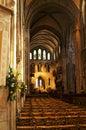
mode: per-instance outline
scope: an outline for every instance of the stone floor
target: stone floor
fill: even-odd
[[[60,100],[51,98],[52,97],[31,97],[27,98],[23,109],[22,110],[20,114],[20,117],[17,118],[16,127],[17,125],[17,130],[86,130],[86,108],[69,104]]]

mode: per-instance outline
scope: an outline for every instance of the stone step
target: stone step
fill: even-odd
[[[55,117],[57,116],[51,117],[53,116],[47,117],[40,117],[42,116],[38,117],[37,116],[35,117],[20,117],[19,122],[18,120],[17,125],[34,125],[32,124],[41,125],[47,125],[45,126],[49,125],[47,126],[52,125],[52,126],[55,125],[60,125],[65,124],[63,125],[72,124],[81,124],[79,123],[85,124],[86,122],[86,116],[76,117],[78,116],[72,116],[74,117],[68,116],[64,116],[66,117],[60,116],[62,117],[59,116]]]
[[[86,124],[72,125],[74,124],[70,125],[60,125],[48,126],[42,125],[44,126],[35,126],[37,125],[33,126],[17,126],[17,130],[86,130]]]
[[[86,115],[77,115],[79,116],[75,115],[63,116],[52,116],[48,115],[50,116],[41,116],[43,117],[39,116],[40,117],[36,116],[32,117],[28,117],[22,116],[18,118],[22,120],[23,119],[32,119],[30,118],[39,119],[55,119],[68,118],[68,119],[71,118],[79,118],[77,119],[83,118],[81,119],[86,118]]]
[[[84,111],[86,109],[82,108],[75,108],[73,107],[67,108],[67,106],[62,105],[64,106],[54,106],[48,105],[50,106],[45,106],[45,104],[40,105],[38,104],[34,105],[36,106],[32,105],[24,106],[24,109],[28,109],[26,108],[32,107],[34,109],[38,109],[42,108],[43,109],[47,109],[54,110],[54,109],[59,111],[60,110],[71,111],[75,110],[75,111],[79,110],[77,111]],[[62,107],[61,109],[59,108]],[[42,105],[43,105],[43,106],[42,107]]]
[[[68,115],[72,116],[73,115],[78,115],[76,116],[81,115],[86,115],[86,113],[82,112],[78,113],[80,112],[56,112],[58,113],[52,112],[43,112],[45,111],[41,112],[32,112],[33,115],[41,115],[39,114],[43,113],[44,116],[51,115],[60,116],[64,116]],[[25,113],[20,113],[23,114]]]
[[[66,110],[62,111],[56,110],[55,108],[53,109],[45,109],[39,108],[41,109],[37,108],[38,109],[31,108],[33,109],[29,108],[25,109],[23,107],[23,111],[22,109],[21,113],[28,111],[33,112],[43,112],[47,113],[48,112],[54,113],[57,114],[55,113],[60,114],[68,114],[66,113],[70,114],[68,113],[73,114],[85,114],[86,116],[86,110],[78,111],[80,110],[74,111],[75,110],[68,111],[64,111]]]
[[[47,98],[40,98],[34,97],[36,98],[32,98],[28,100],[27,100],[23,108],[23,109],[20,114],[20,116],[21,117],[17,118],[16,126],[17,124],[17,130],[86,130],[86,108],[84,108],[77,106],[72,105],[64,102],[57,99]]]

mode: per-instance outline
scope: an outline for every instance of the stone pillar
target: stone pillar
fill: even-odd
[[[6,75],[8,67],[9,61],[9,52],[10,38],[10,27],[11,19],[11,15],[3,14],[5,13],[0,12],[0,85],[5,85],[6,79]]]
[[[30,55],[30,40],[29,42],[30,38],[29,29],[25,29],[24,36],[25,43],[24,48],[24,64],[25,62],[24,67],[24,69],[25,73],[24,71],[25,77],[24,75],[26,83],[28,86],[28,94],[30,91],[30,57],[29,59]]]
[[[38,72],[38,64],[35,64],[35,72]]]
[[[75,30],[73,31],[74,35],[74,39],[75,53],[75,72],[76,74],[75,73],[76,77],[76,93],[80,93],[80,90],[82,86],[82,72],[81,59],[81,41],[80,28],[80,22],[79,19],[75,25]]]
[[[18,115],[21,111],[21,104],[20,93],[21,92],[17,91],[17,96],[16,105],[17,113]]]
[[[23,96],[25,97],[21,97],[21,110],[24,106],[25,98],[26,95]]]
[[[67,83],[67,79],[66,74],[67,73],[66,66],[66,58],[65,47],[63,47],[62,52],[62,58],[63,62],[62,60],[63,64],[63,77],[62,81],[63,79],[62,83],[63,81],[64,93],[68,93]]]
[[[16,101],[10,101],[10,130],[16,130]]]
[[[10,124],[9,126],[10,118],[9,109],[9,105],[7,101],[7,99],[8,91],[6,87],[2,86],[2,88],[0,85],[0,130],[10,130]]]
[[[28,45],[28,52],[27,50],[28,58],[27,56],[28,62],[28,91],[29,89],[28,94],[30,94],[30,33],[28,29],[28,39],[27,37],[28,43],[27,41]]]
[[[24,63],[23,68],[24,66],[24,80],[27,85],[28,79],[27,80],[28,71],[28,62],[27,57],[28,57],[27,53],[28,49],[26,48],[28,47],[27,43],[28,45],[27,41],[26,36],[25,36],[24,41],[24,56],[23,54],[24,58],[23,59]],[[26,35],[25,31],[24,34],[24,35]]]
[[[21,56],[21,31],[20,33],[21,27],[21,10],[19,0],[17,0],[17,5],[16,3],[17,7],[16,5],[17,11],[16,20],[17,18],[16,27],[16,34],[17,32],[16,39],[17,43],[16,46],[17,50],[16,48],[16,54],[17,58],[16,56],[17,66],[17,68],[20,72],[21,70],[20,71],[21,66],[20,68]]]
[[[70,28],[70,32],[68,34],[68,41],[67,45],[68,43],[67,52],[67,78],[68,92],[71,93],[75,93],[76,91],[76,85],[75,80],[76,82],[75,75],[75,50],[73,41],[73,37],[72,26]]]
[[[82,0],[82,6],[81,10],[82,18],[82,40],[81,38],[82,44],[81,43],[82,51],[82,64],[83,68],[82,66],[83,74],[83,83],[81,91],[82,94],[82,92],[86,93],[86,1],[84,0]]]
[[[14,49],[11,50],[10,43],[12,44],[14,43],[10,42],[10,41],[11,37],[13,37],[13,35],[11,35],[11,32],[13,28],[10,27],[12,27],[11,24],[12,20],[11,22],[12,11],[2,6],[0,6],[0,75],[1,73],[0,77],[1,75],[0,80],[2,76],[3,79],[2,80],[1,79],[2,83],[0,83],[0,85],[5,85],[6,83],[6,81],[4,79],[6,79],[6,74],[8,71],[8,65],[10,65],[10,59],[11,51],[14,51],[12,50]],[[1,100],[0,107],[0,130],[15,130],[15,128],[12,128],[17,126],[15,125],[16,126],[10,127],[12,126],[11,119],[14,119],[12,118],[11,117],[11,106],[9,102],[7,100],[8,93],[8,89],[6,87],[8,86],[4,87],[0,86],[0,102]],[[16,121],[15,118],[14,121]],[[13,120],[12,121],[13,123]]]
[[[26,96],[22,97],[21,96],[19,91],[17,91],[17,99],[16,106],[17,112],[17,116],[20,116],[20,113],[23,107],[24,107],[25,97]]]
[[[24,39],[23,32],[23,16],[22,18],[23,14],[23,1],[17,0],[17,29],[16,27],[17,33],[17,54],[16,52],[17,58],[17,68],[19,72],[20,72],[22,77],[21,76],[22,80],[24,79],[23,76],[23,57],[24,49],[23,48],[24,42],[23,37]]]

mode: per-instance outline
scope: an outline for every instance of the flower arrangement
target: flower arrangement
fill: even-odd
[[[9,91],[8,96],[8,100],[12,101],[15,100],[16,100],[16,95],[17,91],[20,91],[22,97],[23,97],[26,91],[25,85],[24,82],[20,82],[21,80],[20,81],[21,76],[19,72],[15,70],[11,69],[13,68],[9,66],[9,71],[7,76],[6,77],[6,85],[9,89],[8,88]]]
[[[27,87],[24,83],[25,82],[21,82],[20,90],[21,94],[21,97],[24,97],[25,93],[26,93]]]

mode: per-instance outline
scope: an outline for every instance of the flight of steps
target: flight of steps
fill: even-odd
[[[60,100],[46,97],[30,97],[32,98],[27,98],[23,109],[20,114],[22,115],[17,119],[16,125],[17,129],[18,130],[86,130],[86,108],[78,107],[80,106],[75,106],[71,104],[66,103]]]

